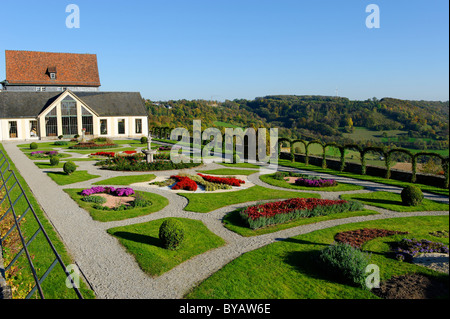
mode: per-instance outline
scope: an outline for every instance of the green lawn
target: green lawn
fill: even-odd
[[[284,166],[296,168],[302,170],[306,170],[318,172],[325,173],[338,176],[346,177],[380,183],[390,185],[401,187],[404,187],[408,185],[415,185],[421,188],[425,192],[435,193],[436,194],[449,196],[449,189],[446,189],[434,186],[427,185],[415,183],[410,183],[396,180],[373,176],[367,175],[362,175],[353,173],[345,172],[341,172],[334,170],[326,168],[326,169],[316,166],[310,164],[308,166],[303,163],[299,162],[293,162],[286,160],[279,159],[278,164]]]
[[[273,176],[276,174],[270,174],[266,175],[260,175],[260,180],[268,184],[275,186],[291,189],[301,190],[318,191],[345,191],[360,190],[365,188],[363,186],[343,183],[339,183],[337,186],[316,188],[314,187],[300,186],[293,184],[288,183],[287,181],[274,179]]]
[[[191,258],[207,251],[224,245],[225,241],[213,233],[200,221],[181,218],[175,218],[183,224],[185,231],[185,240],[180,248],[175,251],[168,250],[163,247],[159,238],[159,228],[166,218],[149,222],[109,229],[108,233],[118,238],[120,242],[135,258],[142,270],[152,276],[158,276]]]
[[[100,177],[100,175],[94,175],[90,174],[86,171],[76,171],[70,175],[68,175],[64,172],[48,172],[47,175],[51,178],[59,185],[66,185],[81,182]]]
[[[248,163],[217,163],[219,164],[226,167],[231,167],[248,168],[255,168],[259,169],[261,167],[259,166],[254,164]]]
[[[203,174],[214,175],[228,175],[232,176],[241,175],[248,175],[246,176],[260,172],[257,170],[246,170],[228,169],[216,169],[212,170],[199,170],[198,172]]]
[[[398,235],[371,240],[363,245],[362,249],[371,253],[371,263],[379,267],[381,280],[409,273],[420,273],[432,276],[448,285],[448,275],[439,273],[420,266],[398,261],[391,257],[389,243],[400,239],[404,237],[430,240],[442,242],[448,245],[448,238],[439,238],[429,235],[430,232],[449,229],[449,221],[448,216],[430,217],[419,217],[397,218],[342,225],[297,236],[265,246],[256,250],[246,253],[234,260],[215,273],[191,291],[185,297],[189,299],[378,299],[370,291],[356,287],[337,281],[324,271],[317,267],[315,260],[318,252],[334,242],[334,236],[339,232],[367,228],[377,228],[402,231],[408,231],[409,235]]]
[[[79,206],[89,212],[93,219],[101,222],[105,222],[121,220],[147,215],[158,211],[166,207],[169,203],[168,199],[162,196],[153,193],[143,192],[139,192],[144,198],[152,203],[150,206],[119,211],[107,210],[100,210],[93,208],[94,204],[92,203],[82,201],[83,196],[80,194],[83,189],[63,189],[72,199],[76,201]]]
[[[146,174],[144,175],[139,175],[123,176],[115,177],[107,179],[94,183],[93,185],[130,185],[134,183],[148,182],[152,180],[156,177],[154,174]]]
[[[341,195],[341,198],[347,200],[355,200],[360,201],[368,205],[379,207],[390,210],[395,211],[402,212],[425,211],[449,211],[449,205],[441,203],[426,199],[424,199],[421,205],[415,206],[407,206],[403,205],[400,194],[393,193],[389,192],[379,192],[374,192],[362,194],[347,194]]]
[[[186,211],[190,211],[202,213],[207,213],[225,206],[247,202],[265,200],[291,198],[320,198],[320,195],[311,193],[295,192],[270,189],[256,185],[247,189],[237,191],[203,194],[179,193],[178,195],[182,196],[188,199],[189,202],[185,209]]]
[[[290,228],[324,221],[334,219],[339,219],[352,217],[357,216],[362,216],[375,215],[380,213],[374,211],[368,210],[327,215],[300,219],[290,222],[277,225],[269,226],[253,230],[246,225],[245,224],[240,216],[237,210],[226,215],[223,220],[224,226],[230,230],[235,232],[242,236],[247,237],[256,236],[274,232]]]
[[[60,162],[58,165],[54,166],[53,166],[48,162],[35,162],[33,163],[41,169],[50,169],[63,168],[64,164],[64,162]]]

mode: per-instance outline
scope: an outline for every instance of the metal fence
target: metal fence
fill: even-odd
[[[29,299],[37,292],[40,298],[45,299],[44,292],[41,286],[58,263],[64,272],[67,279],[66,281],[62,281],[61,285],[66,285],[66,282],[70,281],[70,286],[75,292],[79,299],[83,299],[83,297],[59,254],[54,246],[37,215],[15,173],[10,167],[10,163],[1,149],[0,152],[0,207],[4,207],[5,212],[0,218],[0,224],[5,221],[8,216],[12,216],[13,222],[11,227],[4,234],[0,234],[0,254],[2,254],[2,242],[15,231],[16,231],[20,239],[20,249],[8,264],[4,266],[3,272],[5,275],[23,254],[25,254],[27,262],[30,271],[34,281],[34,285],[28,293],[25,298]],[[44,244],[50,248],[51,254],[53,261],[48,266],[46,265],[43,270],[41,265],[38,270],[34,264],[33,259],[40,257],[38,256],[31,256],[29,249],[30,245],[40,233],[45,237]],[[25,236],[20,224],[25,218],[34,220],[37,228],[33,235],[29,238]],[[40,277],[37,270],[41,273]]]

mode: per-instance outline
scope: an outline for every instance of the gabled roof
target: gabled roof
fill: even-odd
[[[79,92],[75,93],[71,92],[69,93],[76,97],[101,117],[128,116],[147,116],[148,113],[140,93],[136,92]],[[56,100],[64,92],[18,92],[4,91],[0,93],[0,118],[36,118]]]
[[[6,81],[11,85],[44,85],[67,86],[89,86],[100,87],[100,83],[97,60],[97,56],[94,54],[53,53],[45,52],[23,51],[17,51],[5,50],[6,72]],[[56,72],[56,79],[50,79],[50,72]]]

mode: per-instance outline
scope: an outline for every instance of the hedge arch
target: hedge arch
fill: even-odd
[[[295,145],[296,143],[300,143],[304,145],[305,150],[305,154],[306,154],[307,142],[301,139],[294,139],[296,140],[292,140],[290,143],[291,157],[293,162],[295,162]]]
[[[313,140],[308,143],[307,142],[306,153],[305,161],[306,165],[309,165],[309,149],[311,145],[316,144],[320,145],[322,148],[322,155],[324,151],[324,145],[321,141],[317,140]]]
[[[291,147],[291,140],[287,138],[279,138],[278,141],[278,154],[282,153],[281,152],[281,144],[285,142],[288,142],[290,147]],[[292,155],[292,152],[291,153]]]
[[[449,166],[448,168],[449,162],[449,158],[436,153],[430,152],[417,152],[419,153],[412,154],[413,160],[414,161],[413,168],[413,173],[414,183],[416,179],[416,168],[418,160],[417,159],[421,156],[427,156],[439,158],[441,161],[441,165],[443,169],[445,178],[444,187],[447,188],[449,187]]]
[[[337,143],[333,142],[332,142],[324,145],[323,150],[323,156],[322,167],[325,168],[327,167],[326,160],[326,152],[327,148],[333,147],[339,150],[339,152],[341,152],[340,147]]]
[[[386,156],[386,152],[385,148],[381,147],[367,147],[363,149],[362,149],[360,153],[361,161],[361,175],[366,175],[367,164],[366,163],[366,157],[367,153],[371,152],[380,154],[381,155],[385,158]]]
[[[396,152],[401,153],[403,153],[411,157],[412,162],[413,178],[415,181],[415,177],[414,177],[416,169],[416,164],[414,159],[414,155],[409,151],[405,149],[399,148],[395,148],[386,152],[385,160],[386,170],[386,178],[390,180],[391,172],[391,164],[392,154]]]
[[[345,156],[345,152],[347,149],[350,150],[354,150],[358,152],[361,154],[362,149],[359,145],[355,144],[346,144],[341,147],[340,146],[341,154],[341,166],[340,170],[341,172],[344,171],[346,165]]]

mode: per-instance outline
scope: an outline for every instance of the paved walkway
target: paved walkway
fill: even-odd
[[[243,237],[223,227],[222,218],[228,213],[239,207],[247,206],[249,203],[227,206],[206,214],[185,211],[186,199],[173,193],[156,189],[151,191],[169,199],[170,204],[160,211],[149,215],[121,221],[105,222],[94,221],[87,212],[79,207],[62,189],[67,188],[88,188],[95,182],[107,178],[124,175],[140,175],[149,173],[117,172],[101,170],[90,162],[77,162],[78,170],[85,170],[101,177],[85,182],[73,184],[62,187],[53,182],[46,174],[49,170],[41,170],[16,147],[17,143],[3,143],[4,147],[27,183],[50,221],[60,236],[66,247],[98,298],[113,299],[167,299],[182,298],[185,293],[231,261],[244,253],[290,237],[338,225],[364,221],[410,216],[439,215],[448,215],[449,211],[400,213],[368,206],[366,207],[378,211],[378,215],[355,217],[333,220],[295,227],[281,231],[253,237]],[[126,251],[116,238],[107,234],[106,230],[113,227],[145,222],[167,217],[181,217],[200,220],[214,233],[226,240],[226,245],[194,257],[160,276],[153,278],[145,274],[139,267],[133,256]],[[346,192],[319,192],[322,198],[336,198],[343,193],[360,193],[378,190],[397,192],[402,191],[398,187],[341,177],[333,177],[339,181],[366,186],[365,190]],[[255,184],[274,189],[284,189],[263,183],[259,178],[259,174],[249,175],[249,180]],[[428,198],[448,203],[448,197],[429,194],[425,194]],[[224,168],[216,164],[209,164],[201,169]],[[171,172],[151,172],[158,176],[172,174]],[[135,189],[148,191],[148,188],[132,186]],[[292,170],[284,166],[283,170]]]

